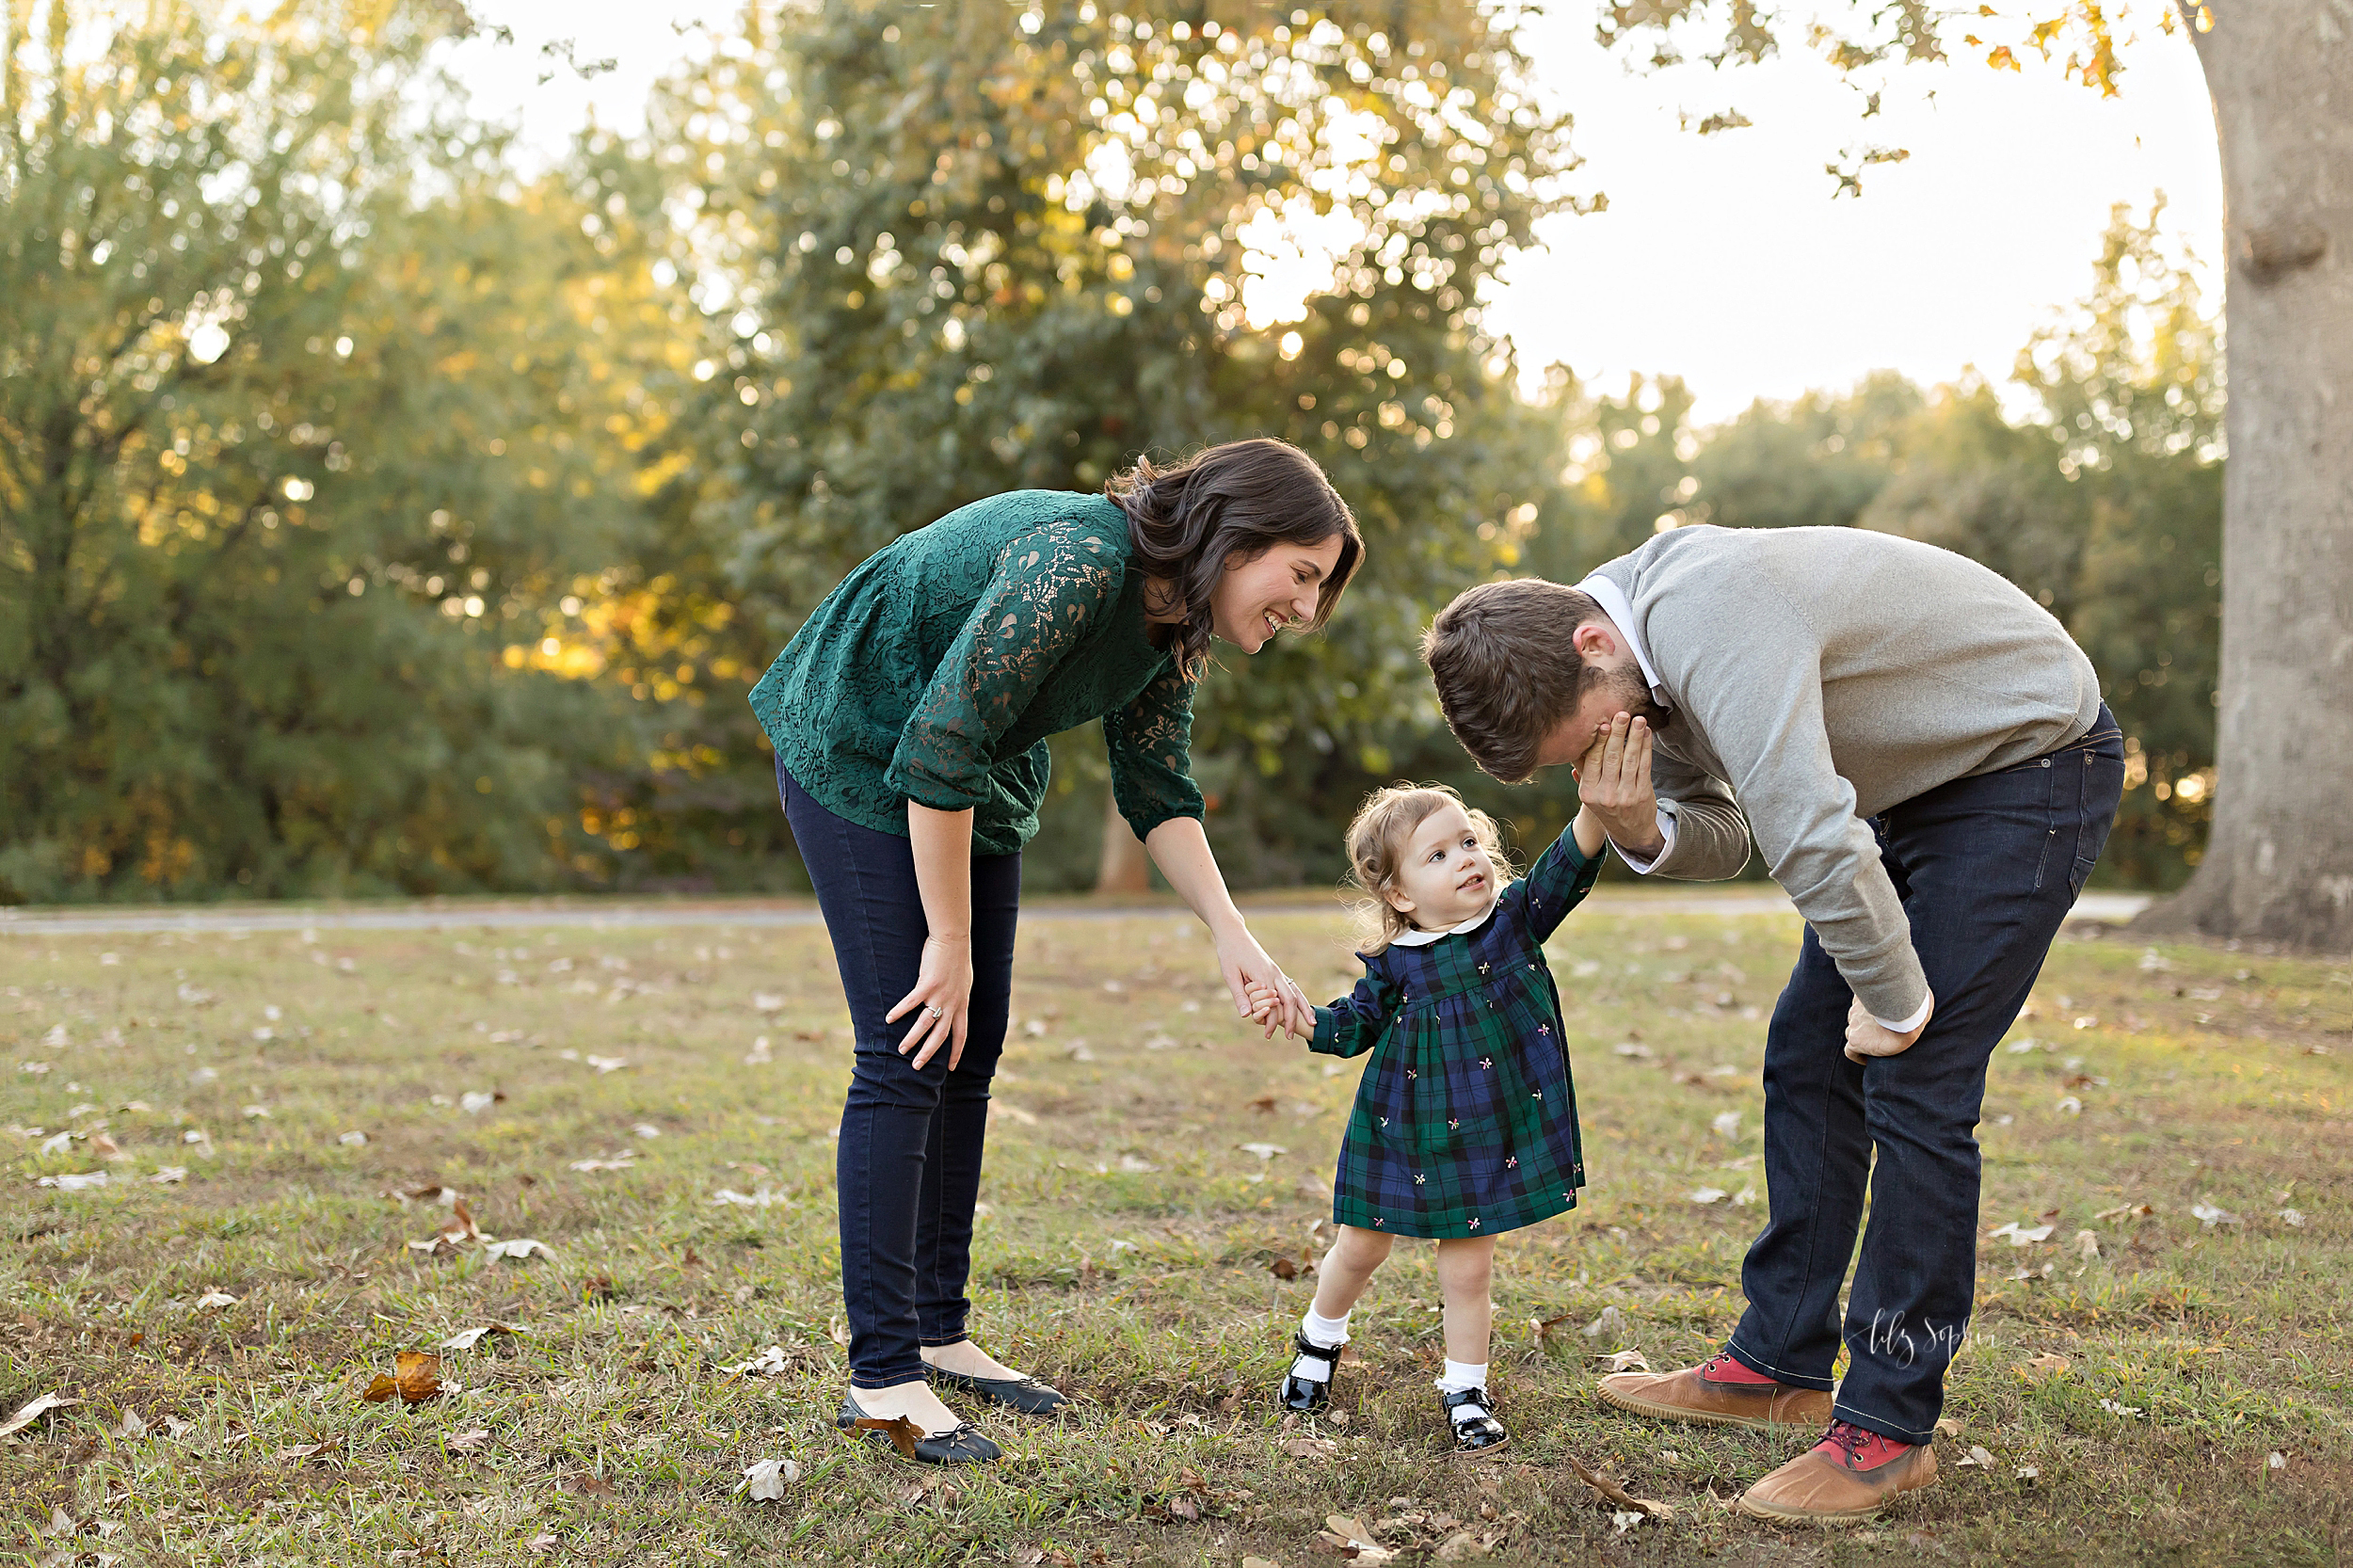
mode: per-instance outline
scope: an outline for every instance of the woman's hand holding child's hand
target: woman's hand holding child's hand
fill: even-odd
[[[1280,991],[1254,982],[1246,988],[1251,1022],[1264,1027],[1286,1008],[1286,999]]]

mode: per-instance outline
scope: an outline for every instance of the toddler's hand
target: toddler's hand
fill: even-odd
[[[1284,1007],[1284,998],[1279,990],[1253,983],[1246,989],[1252,1022],[1262,1025]]]

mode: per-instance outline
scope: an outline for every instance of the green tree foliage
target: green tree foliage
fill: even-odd
[[[1691,426],[1689,392],[1673,377],[1635,377],[1625,396],[1594,396],[1557,372],[1547,398],[1564,426],[1569,461],[1527,548],[1528,569],[1570,583],[1665,528],[1701,521],[1731,526],[1859,525],[1906,535],[1969,555],[2009,577],[2057,615],[2093,659],[2128,741],[2128,792],[2102,875],[2133,886],[2171,887],[2196,865],[2211,811],[2220,597],[2221,396],[2219,331],[2184,263],[2160,243],[2156,207],[2140,220],[2120,206],[2105,236],[2089,296],[2027,344],[2014,371],[2010,407],[1981,378],[1926,392],[1893,375],[1875,376],[1845,393],[1812,392],[1787,403],[1760,402],[1721,426]],[[1539,831],[1565,813],[1567,795],[1517,808]]]
[[[2005,421],[1988,389],[1976,385],[1942,395],[1919,425],[1904,472],[1863,513],[1863,522],[1957,549],[2005,573],[2055,611],[2092,658],[2128,742],[2128,792],[2104,868],[2132,885],[2172,887],[2197,863],[2211,815],[2221,600],[2222,394],[2219,329],[2185,265],[2166,251],[2157,232],[2159,205],[2139,222],[2120,205],[2106,232],[2089,296],[2022,352],[2014,380],[2034,401],[2025,420]]]
[[[634,472],[581,439],[602,395],[588,318],[567,296],[600,261],[571,210],[504,189],[503,148],[401,93],[441,27],[435,15],[385,6],[361,27],[343,7],[289,3],[257,23],[175,6],[70,8],[51,0],[40,42],[0,14],[0,898],[152,897],[242,888],[256,894],[541,886],[580,872],[572,775],[595,759],[626,767],[631,754],[595,688],[518,669],[574,574],[596,572],[625,548]]]
[[[1197,708],[1196,750],[1218,801],[1211,824],[1241,877],[1285,878],[1330,859],[1331,823],[1367,779],[1393,767],[1396,736],[1435,719],[1414,648],[1433,600],[1506,561],[1543,486],[1549,432],[1511,394],[1508,360],[1479,320],[1479,287],[1557,200],[1554,177],[1570,163],[1562,122],[1533,106],[1524,60],[1479,7],[1458,1],[1322,7],[1311,26],[1255,4],[1139,8],[905,6],[831,0],[722,40],[709,68],[676,85],[659,135],[675,206],[692,211],[704,304],[727,330],[708,355],[696,470],[679,481],[698,542],[679,549],[719,568],[711,595],[735,602],[743,664],[762,664],[853,564],[897,535],[979,496],[1025,486],[1091,489],[1136,455],[1258,433],[1284,436],[1315,454],[1360,514],[1370,559],[1330,636],[1276,648],[1213,677]],[[744,714],[704,714],[704,734],[761,797],[770,790]],[[1285,268],[1302,230],[1329,246],[1330,276]]]

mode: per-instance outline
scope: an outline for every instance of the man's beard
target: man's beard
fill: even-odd
[[[1627,666],[1609,671],[1605,678],[1604,689],[1615,702],[1614,711],[1623,711],[1632,717],[1644,719],[1655,732],[1663,729],[1673,722],[1673,710],[1664,708],[1657,702],[1638,667]]]

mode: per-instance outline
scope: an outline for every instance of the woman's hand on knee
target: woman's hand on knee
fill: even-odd
[[[952,1071],[959,1063],[968,1033],[969,999],[975,978],[969,938],[928,937],[923,945],[917,984],[887,1016],[886,1022],[893,1022],[913,1011],[917,1014],[915,1023],[897,1048],[902,1056],[914,1052],[911,1065],[920,1070],[945,1046],[949,1048],[949,1067]]]

